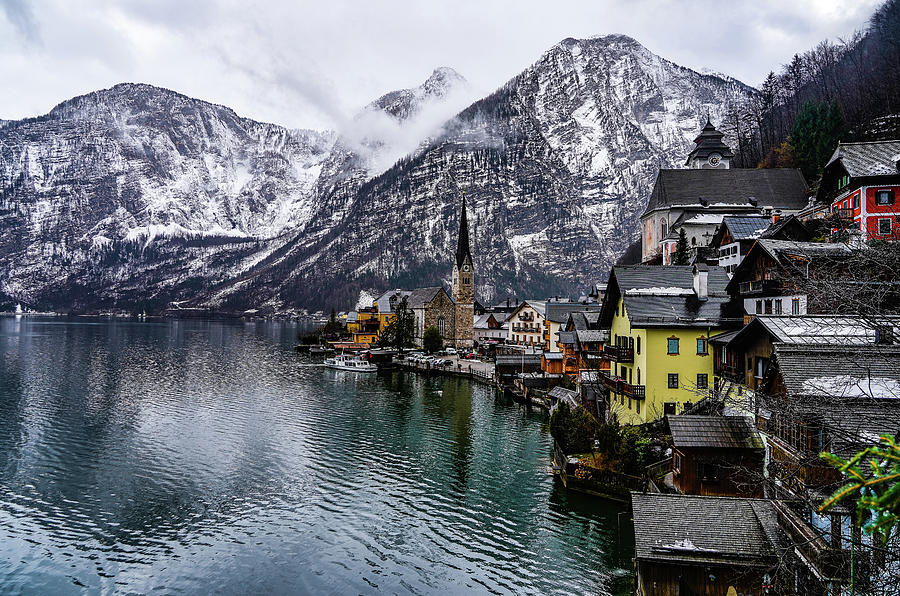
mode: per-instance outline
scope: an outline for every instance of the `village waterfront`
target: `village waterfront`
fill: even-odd
[[[148,321],[0,316],[0,584],[7,593],[61,594],[89,592],[166,593],[631,593],[633,544],[630,520],[616,505],[565,490],[549,472],[552,441],[540,412],[530,413],[485,385],[458,378],[426,377],[403,371],[363,375],[327,369],[292,351],[299,325],[279,322]]]

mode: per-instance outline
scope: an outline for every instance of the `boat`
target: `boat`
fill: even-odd
[[[326,358],[324,362],[326,367],[343,370],[362,372],[373,372],[377,371],[377,366],[358,355],[347,355],[341,354],[330,358]]]

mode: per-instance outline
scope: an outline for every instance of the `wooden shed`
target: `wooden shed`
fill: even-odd
[[[761,497],[765,449],[761,436],[748,418],[736,416],[669,415],[667,419],[673,443],[672,483],[679,492],[692,495]]]

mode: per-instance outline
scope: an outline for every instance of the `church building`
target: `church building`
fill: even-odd
[[[458,241],[452,278],[452,297],[455,303],[454,342],[456,347],[472,348],[474,344],[474,268],[470,250],[465,197],[463,197],[459,229]]]

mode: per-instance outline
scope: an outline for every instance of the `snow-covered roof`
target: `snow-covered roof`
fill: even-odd
[[[826,168],[839,159],[847,172],[854,177],[893,175],[900,174],[898,167],[900,160],[900,140],[889,140],[887,141],[877,141],[850,143],[839,143],[826,166]]]

